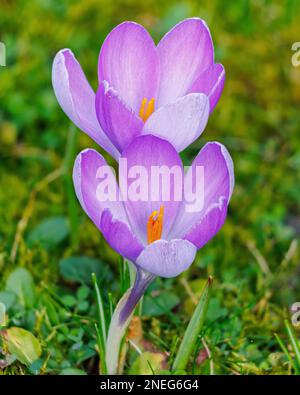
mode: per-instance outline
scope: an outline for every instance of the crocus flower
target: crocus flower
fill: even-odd
[[[100,201],[97,197],[97,190],[99,183],[99,173],[102,167],[107,167],[106,161],[97,151],[90,149],[82,151],[76,158],[73,174],[73,180],[77,196],[84,210],[102,233],[108,244],[120,254],[134,263],[138,270],[137,278],[135,286],[123,313],[123,320],[127,317],[148,284],[155,276],[168,277],[176,276],[188,268],[193,261],[197,250],[201,248],[219,231],[225,220],[227,212],[227,207],[231,196],[234,184],[233,164],[230,155],[224,146],[214,141],[205,145],[194,160],[188,172],[194,171],[197,166],[202,166],[204,170],[204,185],[203,208],[198,212],[189,212],[186,208],[187,200],[176,201],[174,197],[167,201],[163,201],[160,194],[158,199],[153,200],[123,201]],[[182,174],[182,178],[188,177],[188,173],[184,175],[182,163],[177,151],[169,142],[151,135],[137,137],[123,152],[121,157],[127,161],[128,170],[140,165],[150,174],[152,168],[165,166],[170,169],[176,167]],[[115,177],[112,171],[110,178],[115,190],[119,190]],[[158,185],[154,185],[147,179],[147,188],[153,188],[157,189]],[[127,180],[129,189],[134,180]],[[149,196],[153,196],[154,190],[150,191]],[[195,177],[191,177],[192,183],[195,183]]]
[[[99,87],[96,95],[90,86],[77,60],[69,49],[61,50],[54,59],[52,77],[55,94],[62,108],[72,121],[115,158],[138,136],[152,134],[167,140],[180,152],[199,137],[207,124],[208,118],[218,101],[224,85],[225,73],[223,65],[214,63],[214,47],[208,27],[202,19],[192,18],[181,22],[168,32],[156,46],[148,32],[139,24],[132,22],[124,22],[111,31],[104,42],[99,55],[98,70]]]

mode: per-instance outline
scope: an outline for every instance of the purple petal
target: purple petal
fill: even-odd
[[[212,112],[218,101],[221,95],[224,86],[225,78],[225,70],[222,64],[213,64],[210,68],[203,72],[192,85],[190,89],[189,88],[189,93],[196,92],[201,92],[209,96],[210,104],[210,113]]]
[[[192,179],[193,193],[197,191],[196,186],[201,187],[196,194],[198,202],[202,203],[202,207],[191,200],[192,195],[188,194],[187,186],[185,184],[185,197],[186,201],[182,205],[173,228],[171,236],[178,238],[185,238],[193,242],[197,239],[199,241],[195,245],[199,248],[212,237],[219,229],[222,225],[225,219],[228,203],[233,189],[234,183],[233,162],[227,150],[222,144],[213,142],[205,145],[195,159],[191,167],[185,176],[185,180]],[[204,169],[204,184],[200,184],[200,178],[195,177],[197,174],[196,167]],[[205,226],[212,220],[211,226]],[[204,226],[207,232],[204,238]],[[218,222],[216,215],[220,217]],[[211,211],[213,213],[208,215]]]
[[[190,242],[185,240],[174,239],[170,241],[159,240],[147,246],[138,257],[136,261],[137,265],[147,271],[161,277],[175,277],[187,269],[193,262],[197,251],[196,247]]]
[[[99,170],[105,170],[107,174],[107,177],[110,181],[110,187],[118,193],[118,189],[115,176],[103,157],[96,151],[92,149],[87,149],[79,153],[76,158],[73,170],[73,180],[76,194],[83,208],[88,215],[100,230],[100,221],[103,210],[110,209],[114,217],[126,223],[127,219],[125,211],[122,203],[118,201],[113,201],[101,199],[101,201],[97,195],[97,189],[100,183],[102,177],[99,177]]]
[[[141,166],[146,175],[149,179],[136,175],[132,175],[128,182],[129,199],[124,203],[127,211],[129,220],[138,237],[146,244],[147,242],[147,224],[149,217],[155,210],[159,210],[161,206],[164,206],[164,213],[162,238],[168,238],[168,234],[176,217],[180,202],[177,197],[182,198],[182,184],[183,172],[182,163],[180,158],[173,146],[166,141],[154,136],[146,135],[137,138],[123,151],[120,164],[125,158],[127,162],[128,173],[136,169],[135,166]],[[132,191],[138,191],[142,190],[147,192],[146,196],[140,196],[141,200],[132,201]],[[165,177],[164,182],[161,176],[158,180],[155,174],[150,174],[161,169]],[[165,190],[169,186],[169,193]],[[122,178],[121,173],[118,178]]]
[[[199,137],[205,128],[209,115],[209,101],[207,96],[197,93],[184,96],[178,99],[174,102],[161,107],[151,115],[145,124],[142,134],[152,134],[167,140],[173,145],[178,152],[183,150]]]
[[[119,153],[109,140],[101,128],[97,119],[95,109],[95,94],[88,82],[78,62],[70,50],[66,49],[60,51],[55,57],[52,70],[52,82],[55,94],[59,103],[63,110],[74,123],[116,159],[119,157]]]
[[[99,82],[106,80],[118,93],[131,109],[132,108],[138,114],[143,98],[151,99],[156,97],[158,84],[159,68],[159,62],[154,42],[148,32],[139,24],[132,22],[124,22],[112,30],[104,42],[100,52],[98,67],[98,72]]]
[[[143,127],[143,122],[123,101],[118,95],[116,91],[104,80],[100,85],[96,95],[96,113],[101,126],[109,138],[121,153],[132,140],[140,134]]]
[[[212,65],[214,57],[214,51],[211,36],[208,28],[206,24],[203,20],[196,18],[192,18],[183,21],[178,24],[165,35],[158,45],[157,49],[160,60],[160,82],[157,105],[162,106],[169,102],[172,102],[178,98],[187,94],[189,89],[199,75]]]
[[[230,200],[233,192],[235,181],[234,170],[234,166],[233,161],[228,150],[227,149],[223,144],[215,142],[214,144],[216,144],[220,147],[222,155],[223,155],[224,159],[225,160],[229,175],[229,189],[228,204]]]
[[[76,158],[73,173],[73,178],[75,190],[78,198],[84,210],[103,234],[107,241],[118,253],[127,258],[134,261],[143,249],[143,247],[131,230],[123,205],[119,200],[111,201],[99,200],[99,195],[97,195],[97,190],[100,181],[99,170],[105,170],[105,174],[109,174],[110,187],[114,189],[117,197],[119,193],[114,174],[107,165],[107,163],[99,153],[92,149],[88,149],[81,152]]]
[[[188,240],[192,243],[199,249],[203,247],[206,243],[216,235],[223,225],[225,221],[227,213],[227,207],[228,203],[226,198],[222,197],[219,202],[210,206],[203,217],[201,218],[199,222],[195,224],[193,228],[189,230],[184,239]]]
[[[100,227],[103,234],[106,240],[111,247],[121,255],[126,258],[134,262],[139,255],[143,249],[142,245],[133,233],[127,224],[116,219],[112,215],[110,210],[104,210],[102,214],[101,219]]]

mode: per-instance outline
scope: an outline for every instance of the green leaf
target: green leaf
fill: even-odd
[[[210,291],[212,283],[212,277],[209,278],[202,290],[201,294],[200,299],[195,309],[192,317],[185,332],[183,339],[181,343],[173,365],[172,370],[185,370],[190,356],[195,349],[198,338],[203,325],[206,314],[207,309],[210,295]]]
[[[40,357],[41,353],[41,347],[39,342],[37,338],[30,332],[24,329],[16,327],[12,327],[4,331],[4,340],[9,352],[15,356],[20,362],[28,366],[32,364],[36,360]]]
[[[41,244],[44,248],[49,249],[57,245],[61,242],[68,236],[69,232],[69,227],[66,218],[62,217],[52,217],[54,218],[49,218],[40,223],[37,227],[32,230],[29,235],[27,240],[30,245]]]
[[[13,305],[14,307],[15,301],[16,303],[17,296],[14,292],[10,291],[1,291],[0,294],[0,302],[4,304],[6,308],[7,312]]]
[[[139,355],[133,363],[130,368],[128,374],[133,375],[152,375],[154,370],[154,372],[162,369],[162,362],[164,361],[165,357],[162,353],[156,353],[148,352],[148,351]]]
[[[3,326],[5,326],[5,320],[6,308],[4,304],[0,302],[0,327]]]
[[[181,302],[178,296],[168,291],[163,291],[154,297],[148,294],[144,296],[142,310],[142,315],[147,316],[159,316],[169,312],[177,305]]]
[[[84,371],[80,369],[72,368],[66,368],[61,371],[60,375],[86,375],[88,374]]]
[[[89,295],[90,291],[90,289],[86,286],[83,286],[79,287],[76,293],[77,298],[82,301],[87,299]]]
[[[77,303],[76,297],[75,299],[72,295],[65,295],[61,297],[61,300],[64,305],[70,308],[74,307]]]
[[[89,305],[88,301],[79,301],[79,303],[77,305],[77,310],[82,313],[87,311],[89,307]]]
[[[80,364],[85,361],[89,359],[90,359],[97,354],[95,349],[95,345],[94,343],[92,348],[88,345],[82,345],[77,351],[74,358],[71,358],[76,361],[77,364]]]
[[[39,299],[39,303],[42,308],[46,308],[46,312],[49,319],[52,325],[58,325],[60,322],[60,318],[61,306],[54,301],[53,300],[49,295],[45,294],[42,294]]]
[[[104,277],[109,278],[111,275],[110,269],[100,261],[98,259],[85,256],[75,256],[63,259],[59,263],[60,273],[64,280],[70,282],[77,282],[87,284],[91,284],[91,274],[95,273],[97,277],[101,281]]]
[[[23,268],[19,268],[11,272],[6,281],[6,290],[12,292],[16,294],[21,304],[26,307],[31,307],[34,305],[35,297],[35,292],[33,279],[31,273],[27,270]]]

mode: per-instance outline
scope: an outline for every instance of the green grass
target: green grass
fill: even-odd
[[[299,192],[300,178],[299,108],[300,90],[300,69],[291,65],[292,43],[300,40],[299,14],[300,5],[297,0],[273,1],[269,0],[224,2],[220,0],[186,1],[165,0],[144,2],[95,0],[51,2],[15,0],[10,2],[3,0],[1,4],[0,39],[7,46],[7,67],[0,67],[0,301],[7,305],[5,328],[21,327],[32,333],[38,340],[41,350],[34,348],[27,363],[9,346],[2,330],[0,350],[0,374],[36,374],[97,373],[99,368],[95,325],[98,319],[97,300],[90,274],[96,272],[107,316],[124,291],[124,273],[120,282],[119,256],[108,247],[101,235],[79,207],[72,189],[71,170],[74,158],[81,149],[95,146],[88,137],[73,127],[58,105],[51,88],[51,64],[56,51],[69,46],[80,61],[92,84],[96,88],[96,66],[100,46],[107,33],[119,22],[130,19],[144,24],[157,40],[175,23],[188,16],[199,16],[205,19],[210,27],[216,48],[216,59],[225,65],[227,76],[224,92],[202,137],[183,153],[183,161],[188,164],[205,142],[216,140],[226,145],[234,159],[236,183],[226,223],[218,235],[199,252],[193,266],[178,278],[165,280],[157,279],[148,290],[141,310],[142,334],[138,317],[131,329],[124,367],[124,373],[149,372],[167,368],[175,357],[205,280],[211,274],[214,278],[207,315],[194,355],[189,360],[186,372],[198,374],[295,374],[295,341],[300,338],[299,329],[295,328],[292,344],[285,327],[285,319],[290,320],[289,308],[300,299],[300,252],[298,243],[300,228]],[[148,351],[145,357],[138,351]],[[279,338],[287,351],[283,351]]]

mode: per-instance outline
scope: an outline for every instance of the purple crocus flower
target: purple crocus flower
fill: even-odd
[[[201,248],[219,231],[225,220],[227,212],[227,207],[234,187],[234,176],[232,159],[224,146],[220,143],[212,142],[205,145],[194,160],[188,172],[193,172],[198,165],[204,169],[204,185],[203,208],[198,212],[189,212],[186,208],[188,202],[184,199],[178,201],[173,197],[168,201],[163,201],[160,194],[157,200],[119,201],[98,201],[97,190],[99,183],[99,172],[103,166],[107,167],[105,159],[95,150],[89,149],[82,151],[76,158],[73,174],[73,180],[77,196],[84,210],[102,233],[109,245],[120,254],[134,263],[137,268],[137,278],[132,292],[120,319],[125,320],[130,312],[137,302],[148,284],[155,276],[168,277],[176,276],[188,268],[194,260],[197,249]],[[184,174],[182,162],[175,148],[167,141],[151,135],[137,137],[122,153],[122,159],[126,159],[128,169],[135,168],[141,165],[150,174],[153,167],[163,167],[180,169],[183,180],[189,173]],[[158,185],[154,185],[147,179],[147,188],[154,188],[148,195],[153,196],[152,192],[156,192]],[[114,189],[118,192],[118,185],[112,171],[109,179],[114,185]],[[127,180],[129,189],[134,180]],[[194,191],[195,177],[191,177]],[[119,185],[123,176],[119,173]]]
[[[77,60],[69,49],[61,50],[54,59],[52,77],[55,94],[62,108],[72,121],[115,158],[118,158],[123,151],[137,136],[149,134],[155,135],[168,141],[180,152],[199,137],[207,124],[208,118],[218,101],[223,88],[225,77],[224,66],[214,63],[214,47],[208,27],[202,19],[192,18],[181,22],[168,32],[156,46],[148,32],[139,24],[132,22],[124,22],[111,31],[104,42],[99,55],[98,69],[99,87],[96,95],[90,86]]]

